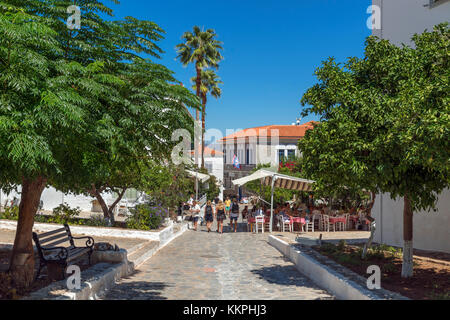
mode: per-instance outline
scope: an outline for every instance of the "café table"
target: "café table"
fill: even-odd
[[[257,224],[256,223],[256,218],[254,217],[249,217],[247,220],[248,224],[250,224],[250,231],[253,232],[253,225]],[[269,223],[270,223],[270,218],[266,217],[264,217],[264,224]]]
[[[343,217],[330,217],[329,219],[329,223],[335,225],[337,224],[335,223],[344,223],[344,226],[346,222],[346,218],[345,216]],[[336,228],[333,229],[336,230]]]
[[[302,226],[306,224],[306,220],[305,218],[297,217],[291,217],[291,222],[292,224],[296,224],[296,223],[300,225],[300,229],[298,230],[302,231]]]

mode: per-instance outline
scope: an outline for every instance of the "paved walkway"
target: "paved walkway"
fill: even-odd
[[[190,230],[169,244],[139,268],[135,274],[120,281],[120,283],[106,294],[105,300],[209,300],[259,300],[282,299],[304,300],[317,299],[334,299],[328,293],[320,289],[297,271],[292,263],[285,260],[281,254],[267,243],[267,235],[244,233],[245,226],[240,224],[239,233],[229,233],[228,222],[226,222],[223,235],[216,233],[207,233],[204,226],[197,232]]]

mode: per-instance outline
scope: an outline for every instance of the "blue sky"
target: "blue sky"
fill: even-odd
[[[160,60],[154,61],[164,65],[175,72],[175,77],[191,89],[190,78],[195,75],[194,66],[184,68],[176,59],[175,45],[180,43],[182,34],[196,25],[202,27],[215,29],[219,40],[224,41],[223,61],[218,72],[224,83],[222,99],[217,100],[210,98],[207,107],[207,128],[217,128],[225,134],[226,129],[239,129],[274,124],[291,124],[300,116],[301,108],[299,101],[307,89],[317,82],[312,73],[325,60],[332,55],[339,61],[343,61],[349,56],[363,56],[365,38],[371,34],[365,23],[369,17],[366,11],[372,0],[298,0],[294,1],[280,0],[199,0],[195,1],[177,0],[152,1],[142,0],[122,0],[120,5],[110,5],[114,10],[116,18],[122,18],[128,15],[155,22],[166,31],[165,38],[158,44],[165,52]],[[302,119],[304,123],[315,118]]]

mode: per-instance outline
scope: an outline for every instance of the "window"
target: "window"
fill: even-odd
[[[280,149],[279,151],[278,149],[278,161],[281,162],[285,160],[285,151],[284,149]]]
[[[288,150],[288,159],[294,159],[295,157],[295,150]]]

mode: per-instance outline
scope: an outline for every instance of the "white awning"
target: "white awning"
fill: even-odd
[[[275,179],[274,187],[281,188],[289,190],[304,191],[312,191],[312,186],[314,183],[314,181],[299,178],[281,174],[271,171],[264,169],[262,169],[248,176],[232,181],[234,185],[242,186],[251,181],[260,180],[262,184],[268,186],[272,186],[273,179]]]
[[[210,176],[206,174],[203,174],[201,173],[188,170],[186,170],[192,177],[197,178],[200,182],[204,183],[210,179]]]

